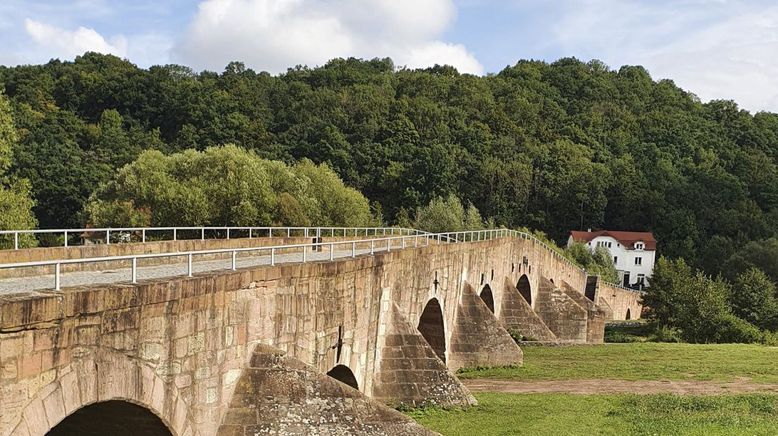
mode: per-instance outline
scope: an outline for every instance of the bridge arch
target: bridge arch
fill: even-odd
[[[135,359],[105,348],[97,348],[92,357],[76,360],[58,370],[59,376],[52,382],[39,388],[34,398],[19,412],[14,425],[19,429],[29,428],[31,434],[46,434],[59,435],[72,433],[50,432],[60,424],[83,409],[80,415],[95,416],[95,412],[104,408],[121,406],[126,411],[134,410],[152,414],[163,424],[168,433],[161,433],[175,435],[192,434],[193,423],[188,405],[173,383],[167,383],[157,374],[154,368]],[[41,408],[45,400],[51,396],[62,399],[62,407],[45,413]],[[37,420],[34,431],[28,424],[29,417],[39,417],[43,416],[42,420]],[[88,436],[100,434],[115,434],[110,432],[85,433],[80,431],[79,436]],[[123,404],[105,405],[112,401]],[[73,391],[80,393],[72,396]],[[132,404],[138,408],[132,410]],[[149,433],[155,436],[160,433]],[[120,380],[116,375],[121,374]],[[65,429],[72,427],[68,424]],[[149,419],[144,422],[154,421]]]
[[[342,383],[347,385],[355,389],[359,390],[359,386],[356,378],[354,374],[348,366],[340,364],[338,364],[325,374],[330,377],[335,379]]]
[[[625,320],[630,320],[631,318],[631,313],[630,308],[627,308],[626,314],[625,316]]]
[[[438,357],[445,363],[446,361],[446,342],[444,322],[444,318],[442,308],[437,298],[432,298],[426,304],[420,317],[417,329],[435,352]]]
[[[518,281],[516,286],[519,292],[522,296],[527,302],[531,307],[532,303],[532,295],[530,281],[525,273]]]
[[[85,406],[75,411],[53,427],[46,435],[51,436],[94,436],[101,435],[130,436],[141,434],[151,436],[173,436],[167,425],[157,415],[147,408],[122,400],[111,400],[95,403]]]
[[[493,293],[489,285],[485,285],[480,294],[480,298],[481,298],[492,313],[495,313],[495,305]]]

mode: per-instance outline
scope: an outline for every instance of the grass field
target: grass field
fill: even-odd
[[[756,395],[695,397],[664,395],[577,395],[555,394],[510,394],[483,393],[475,395],[480,404],[467,410],[451,410],[427,409],[410,413],[420,423],[446,436],[502,435],[684,435],[778,435],[778,396]]]
[[[696,380],[733,381],[737,378],[748,378],[757,383],[778,383],[778,347],[739,344],[713,345],[662,343],[632,343],[628,344],[610,344],[590,346],[546,347],[524,347],[524,366],[512,368],[495,368],[463,370],[457,375],[461,378],[484,378],[539,380],[598,379],[649,380]]]

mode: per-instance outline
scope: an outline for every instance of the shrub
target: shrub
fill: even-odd
[[[726,314],[719,319],[717,323],[718,327],[715,338],[715,342],[724,343],[754,343],[763,342],[765,336],[758,328],[744,320],[731,314]]]

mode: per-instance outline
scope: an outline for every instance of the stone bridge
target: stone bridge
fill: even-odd
[[[428,432],[391,406],[469,406],[476,401],[456,377],[457,368],[522,364],[522,351],[508,332],[533,340],[602,343],[605,320],[640,317],[640,299],[635,293],[600,283],[529,235],[501,230],[478,233],[478,240],[427,235],[413,246],[339,258],[249,266],[155,279],[0,294],[0,435],[122,434],[128,426],[141,435],[351,434],[424,434]],[[353,243],[366,250],[366,240]]]

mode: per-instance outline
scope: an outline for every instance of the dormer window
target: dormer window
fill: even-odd
[[[642,242],[639,242],[635,243],[635,249],[638,250],[643,250],[644,248],[644,243]]]

